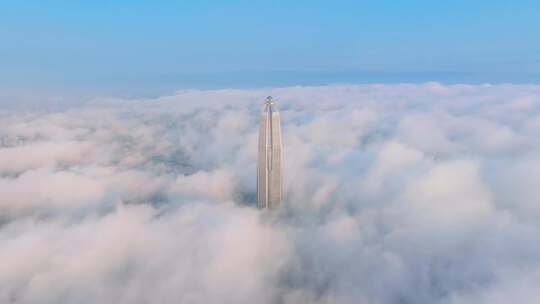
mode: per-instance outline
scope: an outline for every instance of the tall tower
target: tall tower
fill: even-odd
[[[266,98],[263,111],[261,115],[259,137],[257,171],[257,195],[259,208],[268,208],[272,209],[277,208],[281,205],[282,197],[282,147],[280,125],[280,115],[273,99],[270,96]]]

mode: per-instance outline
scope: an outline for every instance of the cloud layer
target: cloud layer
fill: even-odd
[[[0,303],[464,303],[538,303],[540,278],[540,186],[540,85],[447,85],[428,83],[395,85],[344,85],[313,87],[291,87],[262,90],[183,91],[151,100],[102,100],[62,110],[13,110],[0,112]],[[257,129],[261,104],[266,95],[273,95],[281,108],[284,149],[285,202],[280,214],[269,214],[254,208]]]

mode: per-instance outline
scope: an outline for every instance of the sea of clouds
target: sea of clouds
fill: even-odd
[[[0,303],[451,303],[540,303],[540,85],[447,85],[428,83],[384,85],[341,85],[248,90],[180,91],[173,95],[144,100],[103,99],[61,109],[0,110]],[[281,110],[284,153],[284,207],[277,213],[255,209],[257,133],[261,105],[268,94],[274,96]]]

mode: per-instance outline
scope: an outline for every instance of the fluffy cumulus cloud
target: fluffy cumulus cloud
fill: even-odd
[[[540,85],[447,85],[428,83],[392,85],[345,85],[248,90],[180,91],[173,95],[145,100],[104,99],[62,109],[0,110],[0,303],[401,303],[540,303],[540,248]],[[273,95],[281,108],[284,151],[284,207],[276,213],[256,209],[255,163],[259,114],[265,95]]]

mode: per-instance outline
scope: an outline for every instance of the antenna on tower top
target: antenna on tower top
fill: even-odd
[[[266,104],[273,104],[273,98],[270,96],[269,95],[266,99]]]

